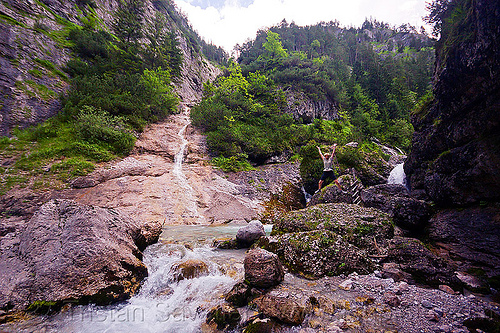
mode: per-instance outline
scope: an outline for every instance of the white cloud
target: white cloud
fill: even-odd
[[[198,32],[205,39],[223,47],[230,53],[236,43],[242,44],[247,39],[254,38],[258,29],[269,27],[278,23],[285,19],[289,22],[294,22],[299,25],[310,25],[322,21],[338,20],[342,26],[352,25],[357,26],[361,25],[365,18],[373,18],[396,26],[405,23],[409,23],[417,27],[423,25],[421,18],[426,15],[425,6],[426,0],[285,0],[255,0],[246,7],[239,5],[242,1],[230,0],[225,0],[225,4],[216,7],[208,6],[204,9],[191,4],[192,0],[174,0],[178,7],[186,14],[192,25]]]

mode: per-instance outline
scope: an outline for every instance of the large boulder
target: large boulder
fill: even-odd
[[[333,276],[355,272],[362,274],[367,274],[373,271],[376,266],[366,255],[365,251],[349,243],[340,235],[328,230],[316,230],[318,231],[301,232],[291,233],[268,237],[261,238],[257,245],[262,246],[266,249],[277,254],[290,271],[301,275],[305,277],[314,279],[326,276]]]
[[[251,245],[262,236],[265,236],[265,232],[263,224],[257,220],[253,220],[243,227],[239,229],[236,235],[236,239],[238,243],[241,247],[248,247]]]
[[[422,231],[431,216],[432,210],[430,205],[424,201],[412,198],[407,190],[403,185],[397,184],[381,184],[362,190],[361,195],[361,200],[366,207],[373,207],[378,209],[387,213],[392,217],[395,224],[405,229],[417,232]]]
[[[254,301],[258,308],[260,313],[267,317],[275,318],[282,322],[292,325],[300,325],[304,321],[306,314],[306,307],[289,295],[279,292],[272,291]]]
[[[448,253],[449,257],[457,259],[463,266],[461,269],[468,270],[474,267],[480,267],[489,277],[500,276],[500,217],[500,208],[494,207],[472,207],[461,210],[448,209],[440,211],[429,220],[429,236],[430,240],[437,244],[442,246]]]
[[[259,288],[269,288],[278,284],[284,279],[284,269],[277,255],[268,251],[259,248],[257,249],[253,249],[248,252],[244,260],[245,278],[249,285]]]
[[[397,264],[401,270],[412,275],[414,281],[436,287],[440,285],[446,285],[450,286],[456,290],[460,288],[462,284],[455,274],[455,270],[448,262],[434,254],[420,241],[414,238],[396,237],[390,241],[387,257],[383,261]]]
[[[342,236],[348,242],[373,254],[379,253],[378,246],[386,244],[387,239],[394,237],[394,227],[390,218],[387,214],[377,209],[361,207],[357,205],[342,203],[332,203],[330,204],[320,204],[300,210],[292,212],[277,220],[273,227],[272,235],[277,235],[288,233],[321,230],[328,230]]]
[[[141,249],[157,238],[150,232],[161,232],[161,229],[151,228],[145,233],[137,222],[113,210],[90,206],[81,205],[69,200],[52,200],[43,205],[34,215],[20,234],[10,233],[0,239],[1,258],[0,263],[0,308],[7,309],[22,310],[33,304],[51,304],[55,307],[61,306],[66,302],[106,304],[128,298],[139,288],[141,282],[147,275],[147,269],[141,261],[142,256]]]

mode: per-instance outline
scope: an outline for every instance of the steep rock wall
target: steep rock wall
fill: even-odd
[[[62,110],[59,95],[69,88],[69,79],[62,70],[72,55],[62,32],[71,24],[80,24],[77,0],[53,0],[33,1],[1,0],[0,5],[0,136],[11,135],[12,129],[16,127],[24,128],[42,122]],[[204,82],[214,79],[219,73],[219,69],[207,61],[197,52],[192,49],[175,21],[170,19],[170,28],[177,31],[183,55],[182,77],[176,84],[175,90],[185,104],[191,104],[200,99]],[[119,0],[95,0],[97,15],[109,29],[113,20],[113,14],[118,8]],[[155,1],[146,1],[145,20],[153,18],[158,8],[154,6]]]
[[[460,0],[454,1],[461,9],[456,9],[454,14],[459,18],[444,23],[441,37],[436,48],[436,61],[434,89],[435,100],[419,114],[413,115],[412,121],[416,130],[413,139],[412,150],[405,165],[405,171],[409,177],[412,190],[424,190],[431,199],[442,205],[464,205],[487,201],[498,201],[500,197],[500,101],[500,44],[500,11],[495,1],[481,0],[473,1]]]
[[[295,120],[302,119],[304,123],[310,123],[315,119],[320,119],[331,120],[338,119],[338,110],[334,103],[328,100],[313,100],[307,96],[304,92],[297,91],[290,89],[285,92],[287,100],[287,107],[286,111],[293,116]]]

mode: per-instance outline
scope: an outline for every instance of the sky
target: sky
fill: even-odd
[[[206,41],[222,47],[230,54],[236,44],[242,44],[246,41],[255,37],[258,30],[276,25],[284,19],[289,23],[293,22],[298,25],[313,25],[321,21],[339,21],[341,26],[346,27],[351,26],[360,27],[366,18],[371,18],[388,23],[392,26],[398,26],[405,23],[409,23],[418,29],[425,24],[421,18],[426,15],[426,3],[431,0],[174,0],[179,9],[187,16],[192,26]]]

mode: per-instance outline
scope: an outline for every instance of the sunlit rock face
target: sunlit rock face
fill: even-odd
[[[498,41],[500,37],[500,16],[496,3],[484,0],[467,4],[463,1],[454,1],[460,6],[464,6],[464,15],[456,17],[460,24],[454,21],[453,26],[443,25],[442,35],[436,47],[436,64],[434,80],[434,100],[419,113],[413,115],[412,121],[416,130],[410,155],[405,166],[412,190],[425,190],[432,200],[440,204],[450,205],[462,205],[476,203],[483,201],[497,201],[500,197],[500,176],[498,172],[500,165],[500,73],[500,51]]]

